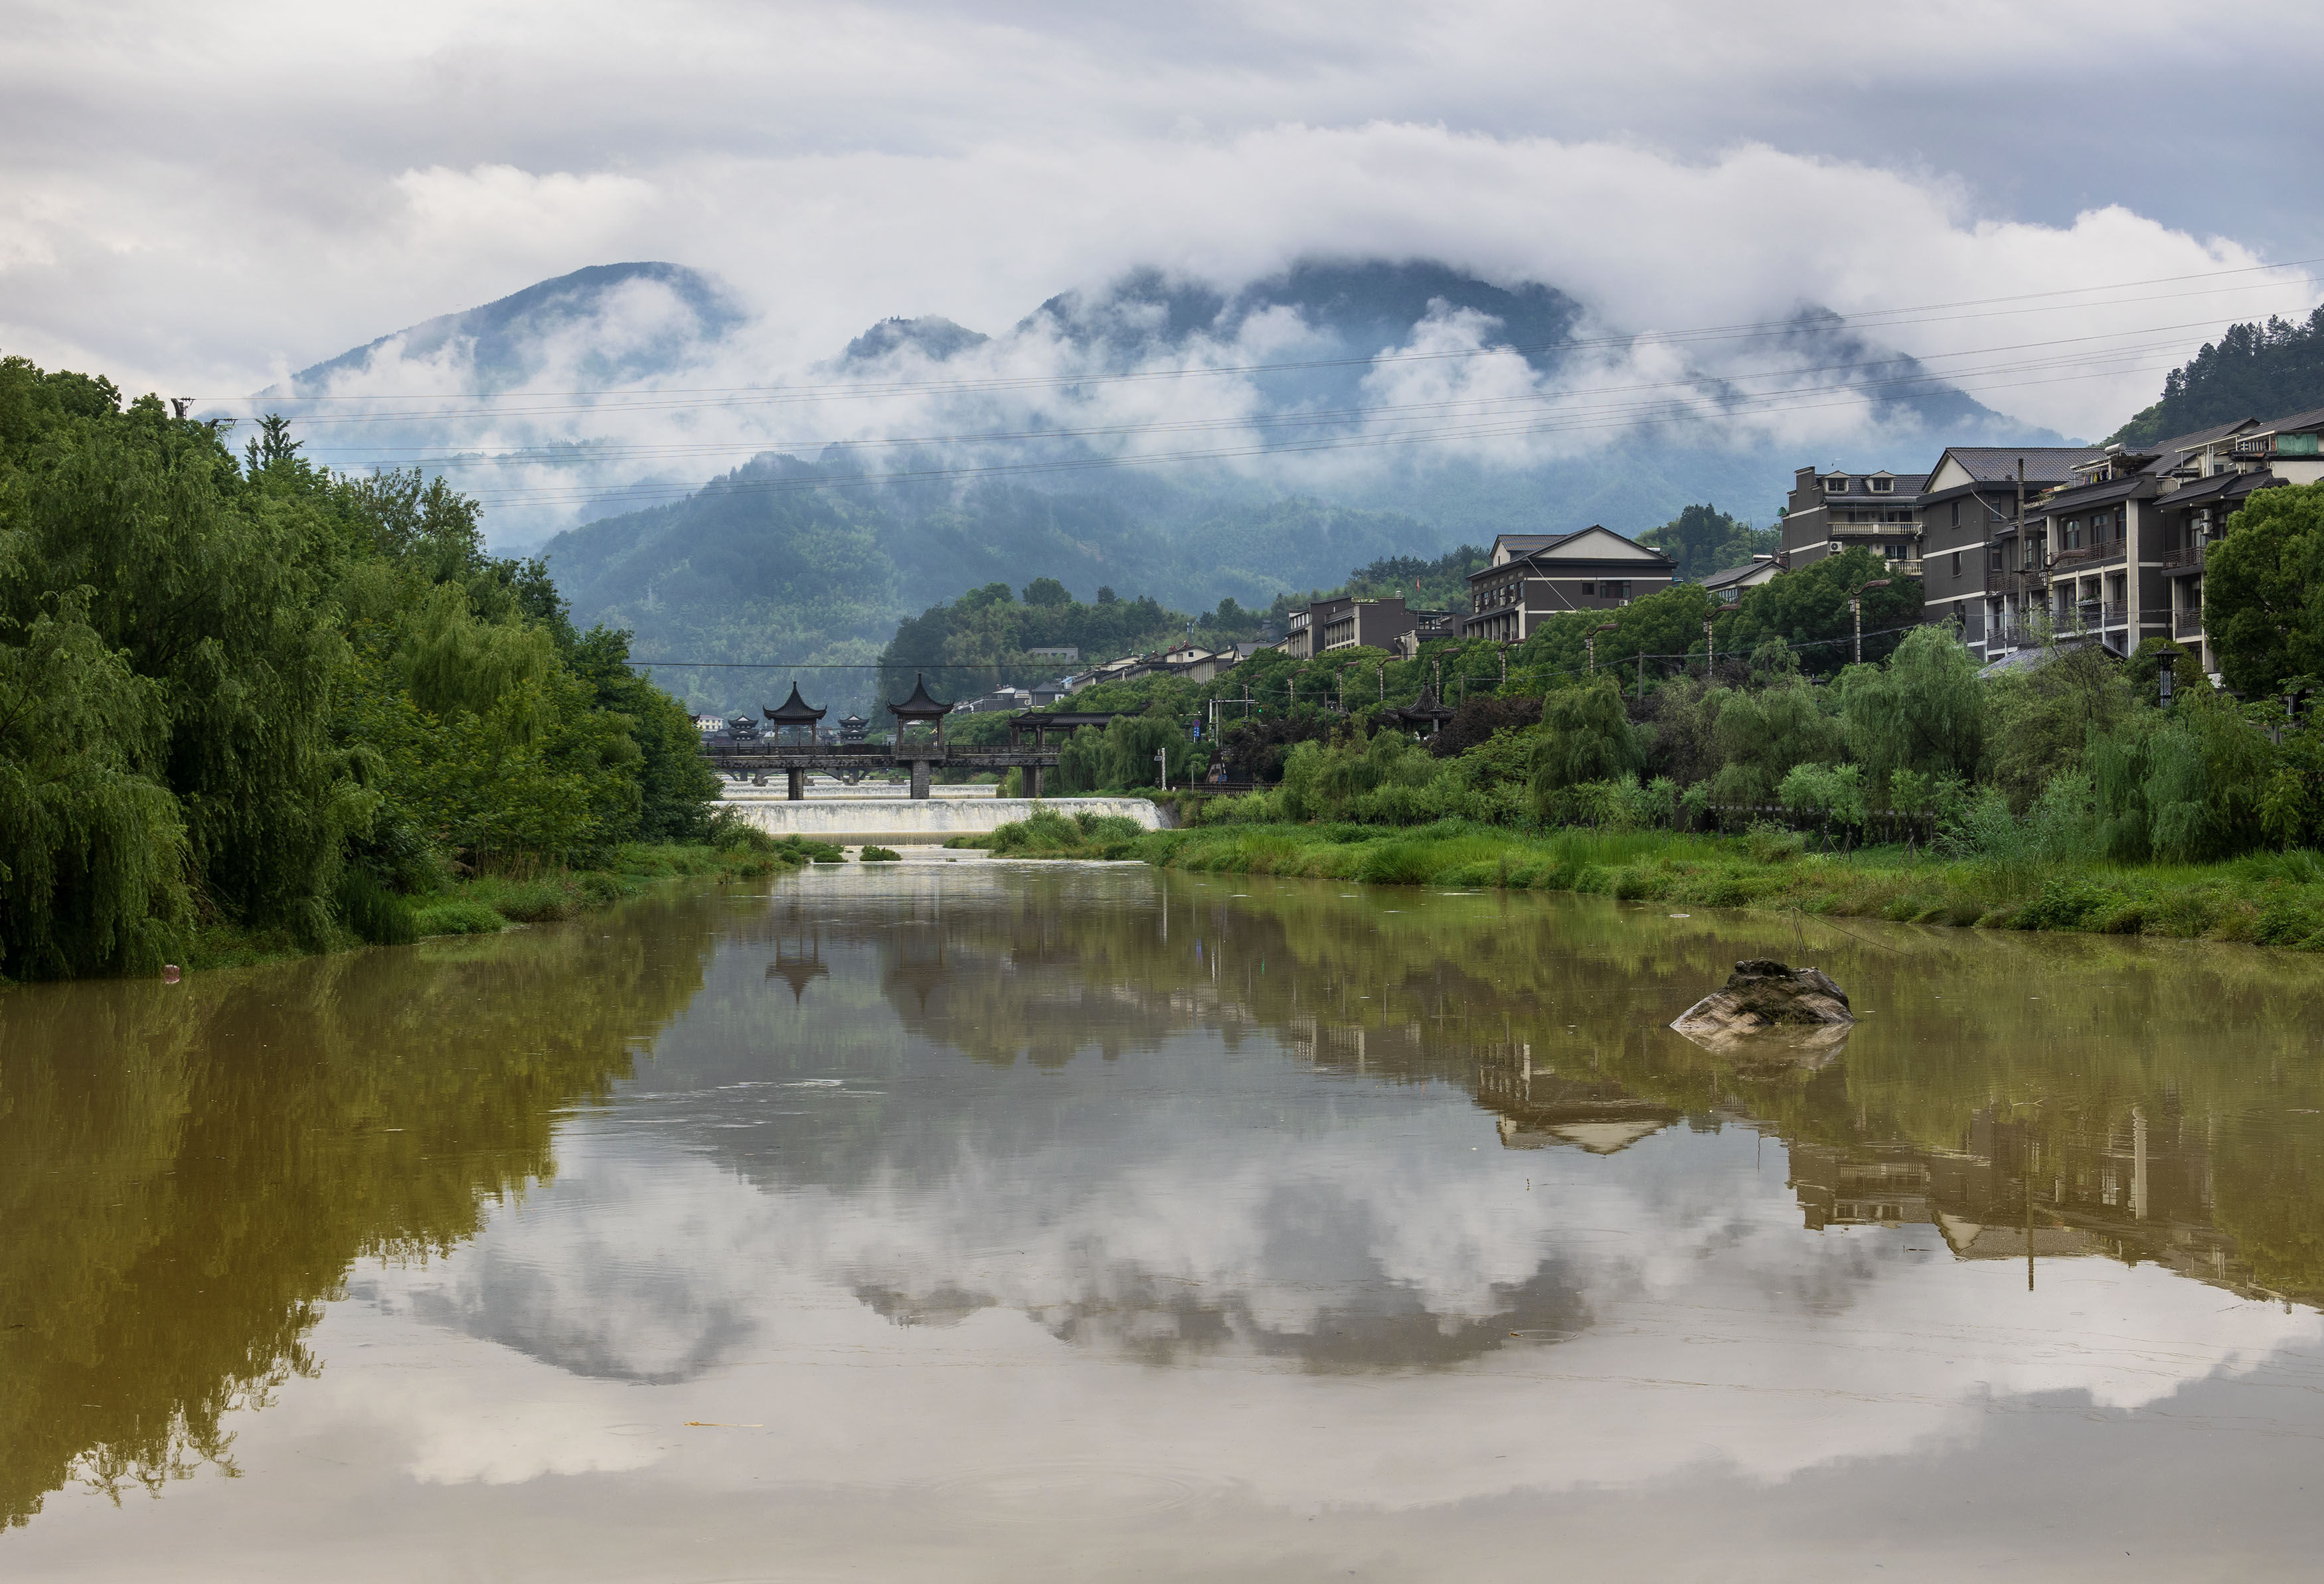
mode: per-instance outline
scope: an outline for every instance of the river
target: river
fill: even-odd
[[[15,987],[0,995],[0,1575],[12,1579],[1473,1579],[1492,1576],[2236,1578],[2307,1576],[2324,1538],[2314,1471],[2324,1425],[2324,966],[2249,949],[1711,915],[1590,898],[1433,892],[919,853],[906,861],[660,894],[567,925],[159,982]],[[1664,1027],[1744,955],[1823,965],[1864,1015],[1838,1052],[1714,1056]]]

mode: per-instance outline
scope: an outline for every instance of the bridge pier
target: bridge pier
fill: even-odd
[[[1029,797],[1034,799],[1040,799],[1044,794],[1044,768],[1037,764],[1030,767],[1028,773],[1029,781],[1028,791]]]
[[[787,793],[788,801],[803,801],[805,797],[805,780],[807,772],[800,769],[791,769],[787,771]]]
[[[914,799],[927,799],[931,794],[931,771],[930,761],[924,760],[916,760],[911,762],[909,797]]]

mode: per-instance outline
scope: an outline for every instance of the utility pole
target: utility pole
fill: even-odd
[[[1160,790],[1168,791],[1167,762],[1167,749],[1157,749],[1156,756],[1159,769]]]
[[[1705,681],[1711,680],[1715,674],[1715,655],[1713,633],[1713,616],[1707,613],[1704,619],[1704,626],[1706,658]]]
[[[2025,514],[2024,460],[2019,456],[2015,468],[2015,536],[2021,559],[2021,574],[2031,572],[2030,549],[2024,536]],[[2027,591],[2021,587],[2018,599],[2018,606],[2021,627],[2024,622],[2027,608],[2025,595]]]
[[[1862,664],[1861,595],[1865,590],[1889,586],[1893,579],[1875,579],[1861,585],[1849,599],[1854,628],[1854,663]]]
[[[1637,658],[1637,695],[1638,700],[1642,705],[1644,696],[1644,687],[1645,655],[1642,648]]]
[[[1605,623],[1591,630],[1585,637],[1585,644],[1588,658],[1588,675],[1594,677],[1594,655],[1596,636],[1600,633],[1618,631],[1616,624]]]

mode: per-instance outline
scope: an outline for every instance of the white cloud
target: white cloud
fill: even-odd
[[[410,5],[386,15],[277,6],[57,8],[13,0],[0,87],[16,110],[0,134],[0,346],[176,393],[235,394],[385,332],[595,262],[670,258],[729,281],[761,318],[685,384],[794,380],[877,318],[934,313],[998,332],[1051,293],[1148,263],[1232,283],[1310,253],[1437,257],[1499,280],[1539,279],[1571,292],[1611,332],[1760,321],[1812,301],[1846,313],[1990,299],[2246,266],[2301,233],[2265,149],[2313,146],[2314,95],[2270,96],[2317,63],[2317,44],[2293,32],[2236,61],[2243,90],[2190,120],[2153,113],[2226,46],[2190,7],[2075,1],[2034,11],[1969,0],[1868,14],[1812,2],[1720,9],[1656,0],[1631,5],[1037,7],[998,14],[943,5]],[[2257,290],[2246,280],[2163,286],[2107,309],[2049,298],[2006,315],[1923,315],[1880,332],[1886,344],[1951,363],[1989,406],[2066,432],[2101,433],[2153,397],[2162,373],[2227,319],[2305,309],[2317,296],[2309,280]],[[960,407],[852,405],[770,424],[756,412],[631,420],[616,437],[659,447],[899,432],[965,421]],[[1774,438],[1816,447],[1861,425],[1847,404],[1765,419]],[[2106,37],[2111,92],[2055,94],[2056,72],[2096,33]],[[1697,343],[1689,359],[1729,374],[1763,371],[1748,344]],[[584,426],[536,424],[463,436],[481,446],[591,434]],[[1971,373],[2034,357],[2021,344],[2104,336],[2054,348],[2055,370]],[[698,479],[729,459],[663,454],[646,472]],[[2242,124],[2256,157],[2222,161],[2204,143]],[[1163,399],[1110,397],[1099,417],[1171,410]],[[1622,386],[1653,365],[1628,360],[1594,373]],[[1194,399],[1213,418],[1246,399],[1231,391]],[[993,359],[1039,359],[1039,345],[1016,344]]]

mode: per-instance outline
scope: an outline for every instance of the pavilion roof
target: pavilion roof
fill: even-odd
[[[1409,722],[1430,721],[1446,721],[1454,717],[1456,711],[1443,705],[1432,690],[1424,689],[1412,705],[1391,707],[1387,713]]]
[[[916,673],[916,685],[913,694],[903,702],[886,705],[887,709],[899,720],[911,719],[937,719],[950,713],[953,705],[934,699],[926,687],[924,674]]]
[[[766,721],[780,725],[806,725],[819,722],[827,713],[825,709],[809,705],[800,694],[798,684],[794,680],[788,697],[780,706],[762,711]]]

